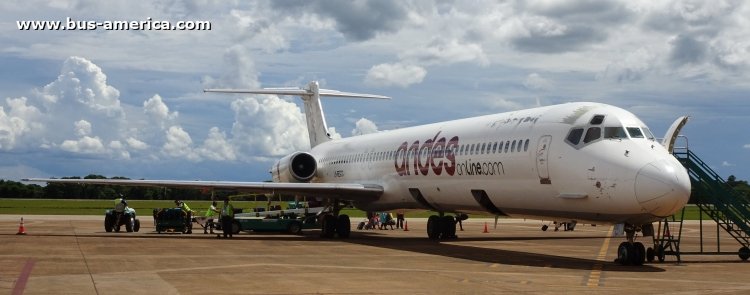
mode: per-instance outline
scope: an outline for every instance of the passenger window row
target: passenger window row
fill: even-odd
[[[469,144],[460,145],[454,152],[457,155],[471,155],[492,154],[503,153],[528,152],[530,142],[528,138],[524,140],[514,140]],[[318,162],[334,165],[339,164],[355,163],[372,162],[392,160],[396,151],[381,151],[379,152],[361,153],[349,155],[327,157],[319,160]],[[429,151],[425,149],[421,151],[421,156],[427,156]],[[440,150],[436,150],[432,153],[438,154]]]

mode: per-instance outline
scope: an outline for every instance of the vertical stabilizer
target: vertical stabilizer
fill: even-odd
[[[382,99],[389,99],[389,97],[378,95],[343,92],[334,90],[320,89],[317,81],[313,81],[308,84],[307,89],[291,88],[268,88],[251,90],[233,89],[205,89],[204,92],[232,93],[259,94],[286,95],[300,96],[304,104],[304,108],[311,147],[314,147],[320,144],[331,140],[319,97],[327,96],[328,97],[352,97]]]
[[[304,107],[309,138],[311,147],[314,147],[320,144],[331,140],[327,125],[320,100],[320,89],[317,81],[313,81],[308,84],[307,90],[313,95],[305,96],[301,96],[304,103]]]

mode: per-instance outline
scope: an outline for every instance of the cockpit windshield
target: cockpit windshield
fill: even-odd
[[[640,128],[636,127],[628,127],[626,128],[631,138],[644,138],[644,136]]]
[[[623,139],[627,138],[627,134],[625,132],[624,128],[620,127],[605,127],[604,130],[604,138],[607,139]]]
[[[655,137],[649,129],[650,128],[645,127],[642,127],[643,132],[645,135],[647,139],[651,140],[655,140]]]

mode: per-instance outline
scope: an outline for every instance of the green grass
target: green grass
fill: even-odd
[[[37,215],[104,215],[105,210],[113,208],[115,200],[86,200],[64,199],[0,199],[0,214]],[[173,200],[128,200],[129,207],[136,209],[139,215],[150,215],[154,208],[167,208],[174,207]],[[235,208],[243,208],[247,212],[251,212],[253,207],[266,207],[267,202],[241,201],[231,201]],[[212,202],[206,201],[185,201],[192,210],[196,211],[197,216],[202,215]],[[409,210],[406,214],[407,218],[426,218],[435,213],[428,210]],[[693,205],[688,205],[685,210],[685,220],[699,220],[699,209]],[[365,212],[355,209],[343,209],[342,213],[347,214],[354,219],[366,217]],[[492,218],[494,215],[472,215],[471,218]],[[703,220],[711,220],[707,215],[703,214]],[[677,211],[676,217],[680,217],[681,211]],[[281,206],[287,207],[284,201]],[[221,202],[217,203],[221,206]]]

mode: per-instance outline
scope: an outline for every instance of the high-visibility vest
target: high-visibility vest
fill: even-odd
[[[215,209],[216,211],[216,207],[213,205],[211,205],[205,215],[205,217],[214,217],[216,214]]]
[[[227,204],[223,207],[222,212],[222,216],[234,217],[234,209],[232,205],[231,204]]]

